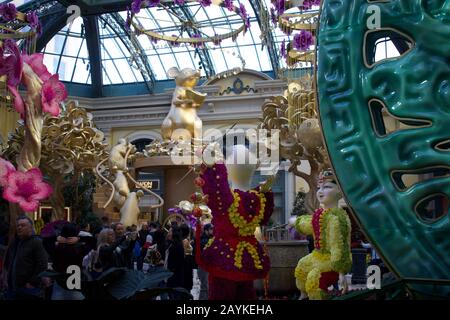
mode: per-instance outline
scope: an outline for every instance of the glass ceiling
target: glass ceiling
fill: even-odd
[[[172,67],[185,68],[200,68],[202,76],[206,75],[197,51],[202,50],[208,54],[215,74],[234,68],[243,66],[240,56],[245,60],[245,68],[265,72],[273,70],[269,56],[267,47],[262,48],[260,37],[261,33],[255,13],[247,0],[240,1],[234,0],[235,5],[239,6],[240,2],[244,3],[250,16],[251,26],[244,36],[242,32],[234,42],[230,39],[223,40],[220,45],[208,44],[202,49],[197,49],[190,45],[182,44],[178,47],[169,45],[166,41],[153,42],[147,35],[143,34],[137,37],[143,52],[147,58],[155,80],[167,80],[167,70]],[[71,26],[66,26],[62,29],[50,40],[42,51],[45,55],[45,62],[51,72],[58,72],[61,80],[78,83],[91,84],[89,53],[82,18],[77,18]],[[143,82],[143,77],[133,58],[133,54],[124,43],[123,38],[128,37],[124,29],[118,30],[109,24],[110,19],[106,15],[99,16],[98,20],[100,48],[102,69],[102,80],[104,85]],[[223,34],[240,27],[244,22],[234,13],[215,5],[205,8],[196,3],[186,5],[187,13],[195,20],[201,33],[205,35]],[[135,21],[146,29],[171,36],[180,32],[174,27],[179,21],[174,15],[159,7],[142,9],[136,17]],[[127,12],[119,12],[121,18],[125,21]]]
[[[115,13],[105,13],[95,16],[98,26],[98,36],[92,32],[92,24],[84,25],[92,16],[76,18],[73,23],[51,33],[51,40],[43,46],[44,60],[51,73],[59,73],[61,80],[80,84],[108,85],[141,83],[156,85],[160,81],[168,80],[167,72],[171,67],[200,69],[204,78],[238,67],[264,72],[273,72],[276,76],[279,68],[287,68],[286,62],[279,54],[282,41],[289,42],[294,35],[288,36],[270,22],[270,14],[263,16],[255,9],[262,5],[268,14],[272,5],[270,0],[234,0],[233,4],[237,7],[242,3],[247,10],[251,23],[248,32],[239,34],[236,40],[225,39],[218,45],[207,43],[204,48],[196,48],[187,44],[173,46],[165,41],[155,42],[145,34],[131,36],[124,26],[127,15],[126,11]],[[236,13],[215,5],[203,8],[198,2],[187,2],[183,7],[174,5],[170,8],[155,7],[143,9],[138,13],[133,21],[147,30],[170,36],[192,37],[193,33],[212,36],[227,33],[240,27],[244,23]],[[12,0],[17,6],[33,4],[49,3],[54,0]],[[188,29],[180,27],[182,19],[194,22],[194,27]],[[260,24],[264,26],[271,38],[261,34]],[[49,17],[53,12],[44,12],[45,16]],[[266,39],[270,40],[267,45],[263,45]],[[158,87],[164,89],[164,84]],[[302,68],[309,66],[296,66]]]

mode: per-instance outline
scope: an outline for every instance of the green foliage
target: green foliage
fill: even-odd
[[[298,192],[295,199],[294,204],[293,211],[292,209],[291,215],[302,215],[307,214],[307,210],[305,206],[305,199],[306,195],[305,193],[300,191],[301,192]]]
[[[192,298],[189,292],[182,288],[159,288],[160,283],[171,277],[173,273],[163,268],[152,269],[145,273],[135,270],[131,270],[124,268],[111,268],[104,272],[97,278],[93,279],[89,273],[83,272],[81,283],[81,291],[87,300],[121,300],[126,299],[135,300],[152,299],[161,294],[166,293],[177,293],[183,298],[187,300]],[[59,273],[49,270],[40,274],[41,277],[48,277],[53,279],[63,286],[69,275]]]

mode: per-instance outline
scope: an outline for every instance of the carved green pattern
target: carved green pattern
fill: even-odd
[[[450,0],[404,0],[378,1],[356,0],[323,0],[318,37],[318,67],[317,74],[320,118],[331,161],[347,199],[368,236],[397,275],[410,278],[450,279],[450,217],[448,213],[435,222],[425,222],[417,216],[414,209],[418,202],[430,195],[440,193],[450,197],[450,177],[437,178],[418,183],[403,191],[397,188],[391,176],[392,172],[398,170],[416,170],[437,166],[450,166],[450,152],[434,148],[436,144],[450,139]],[[385,60],[370,68],[364,64],[364,40],[367,30],[367,7],[376,4],[381,10],[381,29],[391,28],[411,38],[414,44],[411,50],[394,60]],[[371,99],[381,100],[394,117],[430,121],[431,126],[398,131],[384,136],[376,135],[368,105]]]

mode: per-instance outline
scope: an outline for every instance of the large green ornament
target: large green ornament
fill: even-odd
[[[394,272],[402,278],[439,279],[450,279],[450,216],[448,212],[434,220],[426,220],[421,213],[430,199],[435,199],[434,205],[445,205],[450,193],[450,0],[404,0],[378,1],[356,0],[323,0],[318,36],[318,67],[317,74],[320,118],[330,159],[345,195],[354,212],[366,233]],[[396,47],[403,54],[399,57],[375,62],[374,56],[376,40],[384,37],[395,39]],[[387,114],[403,123],[397,131],[389,132],[383,120],[383,115]],[[450,286],[420,287],[430,293],[449,294]],[[403,176],[421,173],[421,181],[411,185],[404,183]]]

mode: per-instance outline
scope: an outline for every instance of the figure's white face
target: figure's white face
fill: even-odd
[[[318,184],[318,187],[316,195],[319,201],[323,206],[328,208],[337,206],[338,202],[342,196],[339,188],[338,185],[330,181],[326,181]]]

